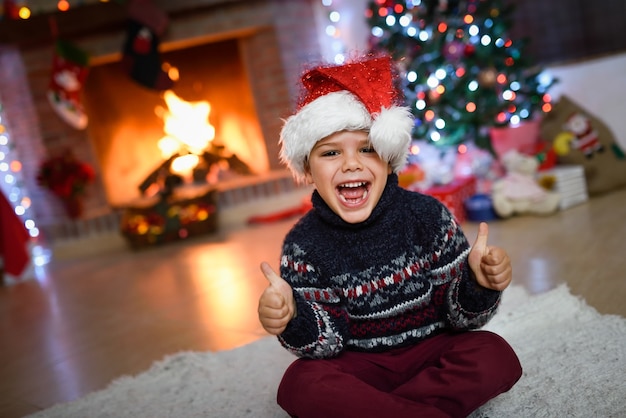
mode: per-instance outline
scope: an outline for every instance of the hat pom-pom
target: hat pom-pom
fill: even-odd
[[[390,108],[383,108],[375,117],[370,130],[370,137],[373,147],[383,160],[389,161],[394,172],[398,172],[406,163],[410,145],[414,123],[414,118],[409,108],[405,107],[394,106]]]

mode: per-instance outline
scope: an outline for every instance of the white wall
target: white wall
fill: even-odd
[[[626,53],[621,53],[600,58],[592,59],[572,64],[545,68],[547,72],[558,78],[559,82],[550,89],[550,93],[553,97],[555,102],[564,93],[589,112],[607,124],[615,136],[622,149],[626,149]]]

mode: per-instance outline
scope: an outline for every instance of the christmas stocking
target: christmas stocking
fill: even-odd
[[[151,0],[132,0],[129,5],[129,21],[123,51],[122,64],[124,71],[128,73],[133,80],[145,87],[159,91],[166,90],[172,87],[174,82],[169,76],[167,72],[163,70],[160,55],[158,49],[161,36],[167,27],[168,21],[166,14],[157,8]]]
[[[60,117],[71,126],[77,129],[84,129],[87,125],[88,119],[83,107],[81,99],[81,95],[86,77],[88,73],[88,64],[89,58],[86,53],[67,41],[57,40],[52,65],[52,71],[47,94],[48,99],[53,108]]]

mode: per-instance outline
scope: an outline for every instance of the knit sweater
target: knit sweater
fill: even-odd
[[[441,332],[473,329],[485,325],[495,313],[502,293],[480,287],[474,280],[467,261],[470,246],[460,227],[446,207],[433,197],[399,187],[397,175],[391,173],[380,200],[368,219],[358,224],[347,223],[331,210],[315,190],[312,196],[313,208],[297,222],[285,238],[282,249],[280,274],[292,287],[296,304],[296,315],[278,339],[285,348],[300,357],[325,358],[336,356],[344,350],[377,352],[413,344]]]

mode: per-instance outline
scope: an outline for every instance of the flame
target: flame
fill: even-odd
[[[189,102],[180,98],[172,90],[167,90],[163,95],[168,108],[157,107],[155,111],[164,121],[164,136],[158,141],[158,146],[164,159],[168,159],[177,153],[181,155],[172,162],[171,170],[184,177],[189,177],[193,169],[199,161],[198,155],[202,154],[214,139],[215,135],[215,128],[209,123],[209,116],[211,109],[210,103],[206,101]]]

